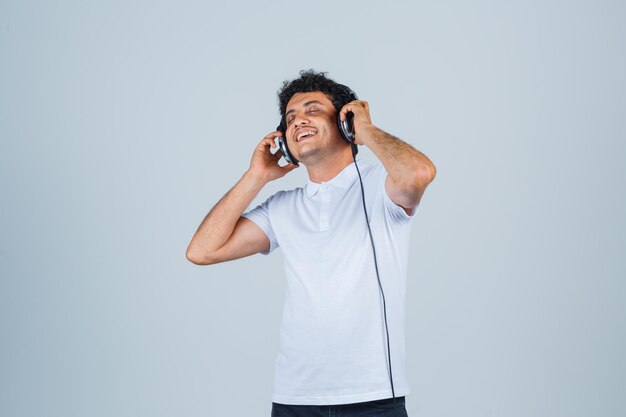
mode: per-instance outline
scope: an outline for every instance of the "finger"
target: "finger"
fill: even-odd
[[[274,137],[278,136],[281,136],[282,134],[282,132],[276,130],[269,133],[264,137],[267,138]]]
[[[271,145],[268,138],[264,138],[259,144],[257,147],[258,150],[264,151]]]
[[[342,121],[344,120],[346,115],[352,108],[349,102],[348,104],[344,105],[340,111],[340,120]]]
[[[342,120],[346,113],[350,111],[354,112],[354,110],[357,110],[361,108],[367,109],[367,102],[360,100],[354,100],[344,105],[341,111],[340,115],[342,116]]]
[[[271,149],[276,147],[277,146],[274,141],[273,139],[268,138],[264,138],[259,144],[256,149],[258,151],[265,153],[271,153]]]
[[[277,137],[282,136],[282,133],[279,131],[273,131],[268,134],[261,140],[260,144],[262,144],[266,142],[268,140],[272,140],[272,141]]]
[[[369,108],[368,103],[365,101],[360,100],[356,101],[353,101],[351,104],[356,108],[368,110]]]
[[[281,169],[284,173],[285,174],[299,167],[299,165],[290,163],[286,165],[281,167]]]
[[[275,137],[267,137],[262,141],[267,145],[268,145],[273,148],[277,146],[276,143]]]

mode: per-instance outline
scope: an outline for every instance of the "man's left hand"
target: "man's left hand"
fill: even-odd
[[[372,126],[368,102],[360,100],[355,100],[344,105],[340,111],[340,120],[345,120],[346,114],[351,111],[354,115],[353,121],[355,134],[355,143],[361,146],[364,142],[360,140],[360,133],[368,128],[366,127]]]

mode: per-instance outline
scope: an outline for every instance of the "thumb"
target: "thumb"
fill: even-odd
[[[293,164],[288,164],[280,168],[282,170],[284,174],[286,174],[299,167],[299,165]]]

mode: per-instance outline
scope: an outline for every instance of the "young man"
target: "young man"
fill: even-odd
[[[342,415],[406,415],[404,396],[410,393],[404,370],[404,303],[411,221],[426,187],[435,177],[435,166],[427,157],[404,142],[382,131],[372,123],[367,102],[358,100],[348,88],[310,70],[301,72],[298,79],[284,83],[278,94],[284,132],[272,131],[256,146],[248,171],[207,215],[193,237],[187,251],[187,258],[195,264],[206,265],[235,259],[258,253],[268,254],[279,246],[283,248],[288,288],[281,325],[280,350],[275,369],[272,417],[327,415],[333,411]],[[296,164],[279,165],[281,152],[271,153],[280,135],[285,139],[291,155],[306,167],[309,179],[305,187],[276,193],[250,212],[243,212],[264,185],[296,169]],[[337,116],[342,120],[353,115],[354,143],[369,147],[380,161],[378,165],[355,164],[352,145],[340,135]],[[369,228],[363,206],[363,197],[369,220]],[[362,177],[363,195],[357,167]]]

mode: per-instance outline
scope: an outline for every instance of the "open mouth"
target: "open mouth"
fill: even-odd
[[[315,135],[318,132],[316,132],[312,130],[304,130],[300,132],[299,132],[297,136],[296,137],[296,142],[298,143],[300,142],[308,139]]]

